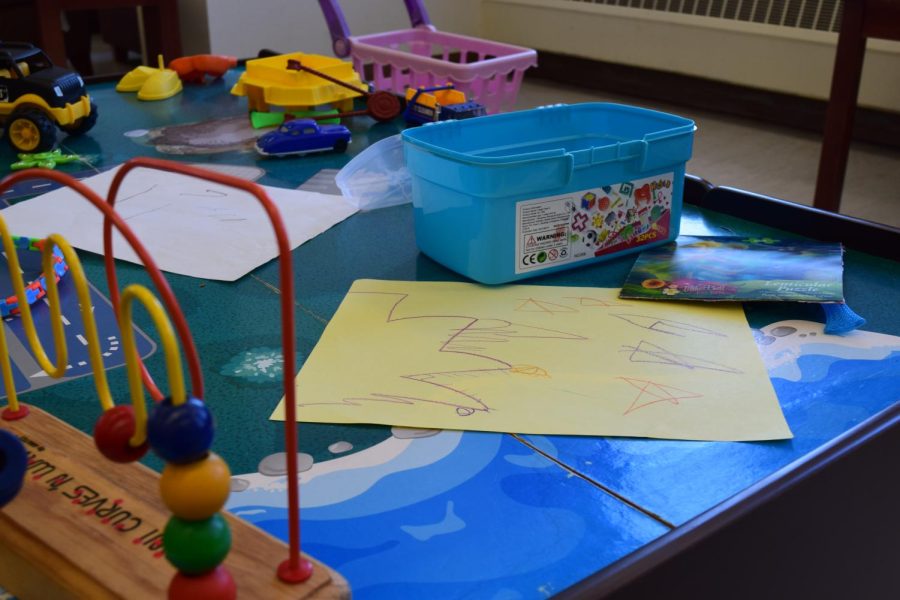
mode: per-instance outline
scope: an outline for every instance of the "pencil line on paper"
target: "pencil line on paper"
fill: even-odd
[[[680,337],[684,337],[688,334],[693,333],[723,337],[729,337],[724,334],[717,331],[696,325],[657,317],[636,314],[616,313],[609,314],[630,324],[645,329],[669,335],[674,335]]]
[[[151,191],[158,186],[156,184],[152,184],[150,187],[140,192],[135,193],[131,195],[118,199],[119,205],[127,201],[136,197],[147,193]]]
[[[130,220],[135,218],[141,216],[162,210],[172,205],[167,203],[166,205],[162,205],[157,207],[151,208],[144,211],[123,217],[124,220]]]
[[[629,353],[629,360],[633,363],[647,363],[681,367],[690,370],[701,369],[733,374],[743,374],[742,370],[697,357],[673,352],[655,344],[650,343],[642,339],[636,346],[622,346],[620,352]]]

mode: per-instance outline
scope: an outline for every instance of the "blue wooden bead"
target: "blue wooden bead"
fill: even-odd
[[[214,424],[212,415],[205,403],[198,399],[189,396],[186,402],[177,406],[173,405],[171,398],[167,398],[155,405],[150,415],[147,426],[148,441],[155,453],[168,462],[178,464],[185,464],[199,460],[205,456],[211,447],[214,435]]]
[[[21,490],[24,480],[27,464],[27,454],[24,446],[17,436],[6,430],[0,429],[0,508],[10,502]]]

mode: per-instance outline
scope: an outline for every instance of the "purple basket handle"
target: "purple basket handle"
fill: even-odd
[[[342,58],[349,55],[351,44],[349,39],[350,33],[343,13],[336,0],[318,0],[325,18],[332,40],[333,51],[335,55]]]
[[[404,0],[405,5],[413,28],[422,27],[433,29],[429,16],[425,7],[421,0]]]

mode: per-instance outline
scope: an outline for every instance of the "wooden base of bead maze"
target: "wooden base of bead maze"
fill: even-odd
[[[0,511],[0,583],[20,598],[160,599],[165,597],[175,571],[162,554],[162,533],[170,514],[161,501],[158,486],[159,474],[138,463],[115,464],[100,456],[90,437],[32,405],[28,417],[14,421],[0,421],[0,426],[21,437],[30,459],[22,492]],[[224,563],[236,582],[239,598],[349,599],[349,586],[339,574],[311,558],[316,568],[308,581],[293,586],[276,578],[276,567],[288,556],[287,546],[261,530],[224,512],[231,528],[232,548]]]

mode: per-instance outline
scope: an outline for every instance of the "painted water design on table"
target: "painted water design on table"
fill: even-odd
[[[664,526],[588,484],[508,435],[476,432],[440,431],[426,437],[407,437],[406,430],[395,430],[395,436],[367,450],[315,465],[301,475],[302,531],[305,551],[340,571],[350,584],[355,598],[454,597],[519,598],[550,596],[667,531]],[[236,488],[247,488],[232,495],[228,509],[282,539],[286,535],[285,478],[256,474],[238,477]]]
[[[548,437],[541,440],[566,464],[675,525],[681,524],[803,456],[893,404],[900,398],[900,338],[871,332],[857,331],[844,336],[825,335],[822,324],[806,321],[781,321],[755,330],[755,336],[788,423],[795,435],[793,440],[745,443],[679,442],[621,438],[584,438]]]
[[[539,598],[556,593],[667,531],[667,527],[615,499],[506,434],[395,429],[392,438],[362,451],[312,465],[301,476],[304,549],[340,571],[349,581],[356,598],[420,597]],[[900,395],[900,338],[861,331],[843,337],[824,335],[821,324],[804,321],[783,321],[755,331],[756,339],[796,439],[780,442],[748,443],[685,442],[641,439],[528,436],[528,441],[547,455],[569,465],[674,524],[682,523],[882,410]],[[282,538],[286,530],[284,477],[258,473],[238,476],[228,509]],[[335,452],[349,449],[334,445]]]

